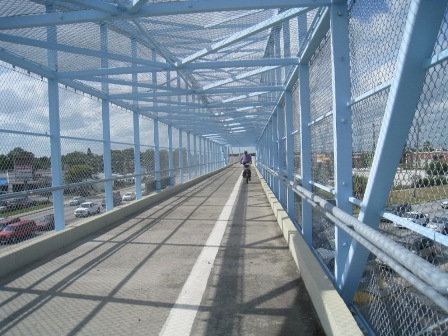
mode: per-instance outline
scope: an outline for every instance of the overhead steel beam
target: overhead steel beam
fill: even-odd
[[[160,68],[156,67],[150,66],[128,66],[130,67],[125,67],[101,69],[93,69],[76,71],[62,72],[58,72],[58,78],[69,78],[73,79],[87,77],[96,76],[115,75],[130,74],[152,72]]]
[[[165,85],[149,84],[138,82],[135,87],[143,88],[151,90],[164,90],[162,91],[152,92],[128,93],[111,95],[114,99],[127,98],[134,98],[144,97],[167,96],[191,95],[196,93],[196,90],[182,89],[176,87]],[[132,82],[124,80],[111,78],[89,77],[91,78],[83,78],[82,81],[106,83],[124,86],[132,86]]]
[[[308,63],[317,48],[328,32],[330,28],[330,12],[328,8],[323,8],[315,18],[315,20],[309,30],[310,34],[307,36],[303,46],[299,51],[300,63],[304,64]]]
[[[286,87],[282,85],[277,85],[279,86],[262,86],[244,87],[238,86],[240,87],[219,88],[201,89],[195,89],[195,92],[200,93],[205,93],[209,95],[212,94],[238,93],[247,92],[257,92],[261,91],[278,92],[276,91],[281,92],[286,90]]]
[[[185,69],[190,70],[205,69],[228,68],[252,67],[269,66],[282,66],[299,65],[299,58],[295,57],[290,57],[288,58],[267,58],[246,60],[230,61],[213,61],[195,62],[186,64],[182,64],[176,65],[174,69],[168,68],[166,69],[168,70]]]
[[[172,110],[180,112],[180,111],[197,110],[203,109],[208,111],[223,108],[238,108],[252,106],[260,106],[258,107],[267,106],[274,106],[277,102],[251,102],[225,103],[221,103],[211,106],[205,104],[201,104],[184,102],[166,101],[162,101],[158,100],[157,103],[159,104],[163,103],[168,105],[162,106],[154,106],[146,107],[142,106],[139,110],[144,111],[152,111],[157,112],[170,111]],[[218,116],[214,112],[211,116]]]
[[[84,48],[70,46],[65,44],[55,43],[39,40],[13,35],[8,34],[0,33],[0,40],[11,43],[30,46],[40,48],[47,50],[53,50],[76,54],[84,55],[99,58],[107,58],[110,60],[116,60],[124,62],[133,63],[137,63],[160,68],[166,68],[168,64],[154,61],[149,61],[146,59],[111,53],[109,52],[105,53],[105,52]]]
[[[128,10],[128,13],[132,14],[133,13],[137,13],[143,6],[147,4],[148,0],[134,0],[133,3],[132,7]]]
[[[44,14],[22,16],[4,17],[0,18],[0,30],[5,29],[11,29],[30,28],[54,25],[61,25],[90,22],[100,22],[133,18],[163,16],[207,12],[232,11],[258,9],[292,8],[305,7],[312,9],[318,7],[330,5],[331,0],[262,0],[252,1],[228,0],[224,1],[220,0],[195,0],[197,1],[167,2],[163,2],[148,4],[144,6],[134,13],[131,9],[121,8],[119,5],[113,14],[104,12],[111,7],[105,7],[100,9],[80,10],[69,12],[60,12]]]
[[[112,15],[118,15],[122,12],[121,11],[117,6],[101,1],[95,0],[64,0],[65,3],[69,3],[80,6],[80,7],[92,9],[101,11],[102,12]],[[57,6],[56,3],[55,6]]]
[[[240,32],[236,33],[193,54],[189,56],[184,58],[181,62],[175,64],[180,67],[183,64],[190,63],[197,59],[201,58],[207,55],[229,46],[252,35],[253,35],[277,25],[282,22],[290,19],[299,15],[307,12],[313,8],[304,8],[298,9],[294,8],[294,9],[287,10],[260,23],[246,29]]]
[[[17,66],[46,78],[52,79],[56,78],[56,72],[51,70],[46,67],[40,65],[29,61],[10,52],[0,47],[0,60],[7,62],[14,66]]]
[[[232,97],[233,98],[223,99],[221,101],[222,103],[226,103],[238,100],[250,98],[269,93],[266,91],[262,92],[255,92],[243,95]]]
[[[215,88],[224,85],[250,77],[256,75],[280,68],[277,66],[267,66],[269,67],[265,67],[258,69],[239,74],[230,78],[218,81],[210,84],[203,87],[203,90],[207,90],[211,88]]]

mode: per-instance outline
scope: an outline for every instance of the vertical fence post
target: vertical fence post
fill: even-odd
[[[203,174],[203,149],[202,145],[203,141],[202,137],[199,137],[199,175],[202,176]]]
[[[271,167],[274,172],[278,174],[280,173],[278,164],[279,160],[278,155],[278,131],[277,127],[278,121],[278,108],[277,106],[276,110],[272,116],[271,121],[272,119],[272,128],[271,132],[272,138],[272,165]],[[274,175],[273,174],[272,187],[273,192],[276,196],[278,200],[279,198],[279,184],[281,183],[279,179]]]
[[[352,213],[352,206],[348,198],[352,196],[352,127],[351,110],[349,104],[351,94],[350,87],[350,76],[348,22],[348,10],[346,1],[333,2],[330,8],[331,48],[332,75],[333,105],[334,161],[334,175],[336,195],[335,196],[338,208],[350,214]],[[335,269],[335,275],[336,285],[341,288],[343,270],[347,259],[349,247],[352,239],[346,232],[336,227],[335,230],[335,244],[336,248]]]
[[[168,155],[169,175],[169,183],[172,187],[175,183],[174,178],[174,169],[173,150],[173,143],[172,126],[170,125],[168,125],[168,141],[169,151]]]
[[[280,104],[277,109],[277,153],[278,159],[277,163],[279,176],[284,177],[285,173],[284,159],[285,155],[284,148],[284,117],[285,113],[284,112],[284,108],[282,104]],[[284,182],[280,178],[278,181],[278,188],[279,200],[283,207],[287,209],[286,199],[285,186]]]
[[[63,182],[61,158],[60,118],[59,103],[59,95],[58,80],[49,77],[48,83],[49,122],[51,161],[52,186],[59,186],[64,184]],[[58,231],[65,228],[63,190],[57,190],[52,192],[55,221],[55,230]],[[55,71],[57,68],[57,50],[48,50],[47,53],[49,68]],[[47,39],[52,43],[57,41],[57,30],[56,26],[49,26],[47,29]],[[53,6],[51,5],[46,7],[47,12],[53,12]]]
[[[105,183],[106,210],[111,210],[113,207],[113,181],[110,180],[112,176],[111,153],[110,119],[110,107],[108,99],[102,99],[102,114],[103,136],[103,157],[104,175],[105,179],[109,179]],[[108,39],[108,32],[106,24],[100,24],[101,51],[106,54],[108,49],[107,45]],[[102,91],[107,94],[109,93],[109,86],[106,80],[101,83]],[[108,68],[108,59],[105,57],[101,57],[101,68]]]
[[[155,180],[156,190],[161,190],[161,185],[160,164],[160,144],[159,146],[160,139],[158,123],[158,119],[154,119],[154,158],[155,164],[154,168],[155,172]]]
[[[309,78],[309,64],[299,64],[299,89],[300,111],[300,127],[301,147],[300,151],[301,165],[301,173],[302,185],[306,190],[311,191],[312,187],[310,183],[312,179],[312,163],[311,144],[310,115],[310,101]],[[312,246],[312,222],[313,218],[312,213],[312,208],[309,203],[302,199],[302,232],[305,240],[309,246]]]
[[[197,138],[196,135],[193,135],[193,169],[194,174],[192,175],[195,177],[197,177],[197,172],[198,174],[197,167],[197,155],[196,142]]]
[[[180,182],[181,184],[184,183],[184,174],[183,155],[183,148],[182,133],[181,129],[178,129],[178,134],[179,152],[179,168]]]
[[[135,177],[134,181],[136,196],[137,200],[142,197],[141,177],[141,165],[140,154],[141,150],[140,143],[140,128],[139,115],[138,111],[133,111],[134,138],[134,169]],[[138,91],[138,78],[137,73],[132,73],[132,93],[137,95]],[[131,38],[131,51],[132,57],[137,57],[137,43],[135,38]],[[133,103],[138,109],[138,100],[134,99]],[[136,66],[136,64],[134,63],[131,65]]]
[[[285,102],[284,115],[285,121],[284,123],[285,127],[284,132],[286,139],[285,143],[286,143],[285,149],[286,155],[286,167],[287,179],[290,181],[294,181],[294,158],[293,129],[293,117],[292,94],[291,90],[287,90],[285,93]],[[295,205],[295,194],[291,187],[287,187],[286,194],[287,199],[286,201],[288,214],[291,219],[296,220]]]

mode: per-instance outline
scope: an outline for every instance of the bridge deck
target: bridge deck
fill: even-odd
[[[0,286],[0,334],[13,335],[206,335],[324,335],[323,331],[306,290],[257,177],[254,173],[249,185],[240,179],[241,167],[234,167],[226,170],[114,226],[1,279]]]

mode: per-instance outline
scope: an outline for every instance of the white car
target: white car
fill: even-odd
[[[123,195],[122,200],[123,201],[131,201],[136,199],[136,196],[134,192],[127,192]]]
[[[75,217],[87,217],[96,213],[100,213],[100,205],[97,204],[93,202],[85,202],[80,204],[80,205],[74,212]]]
[[[427,223],[428,224],[430,219],[428,214],[420,213],[422,212],[412,211],[408,211],[410,212],[406,212],[403,216],[404,219],[407,219],[415,223],[423,226],[426,227]],[[394,223],[394,226],[397,227],[401,227],[403,226],[397,223]]]
[[[448,234],[448,217],[435,216],[437,217],[433,217],[429,223],[428,222],[427,228],[434,231],[441,233],[445,235]]]
[[[441,202],[440,206],[445,209],[448,209],[448,200],[445,200]]]
[[[77,196],[73,197],[69,202],[69,205],[72,206],[80,205],[82,203],[86,201],[86,198],[82,196]]]

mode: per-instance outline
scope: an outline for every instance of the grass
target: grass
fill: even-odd
[[[45,203],[30,207],[27,207],[14,210],[6,211],[0,213],[0,217],[18,216],[24,213],[30,213],[28,212],[44,209],[46,209],[52,206],[53,205],[49,202],[47,203]]]
[[[415,188],[415,197],[414,194],[414,188],[405,189],[401,190],[395,190],[391,192],[387,203],[394,204],[406,203],[416,204],[448,198],[448,185],[442,185],[440,186],[435,186],[420,188]]]

